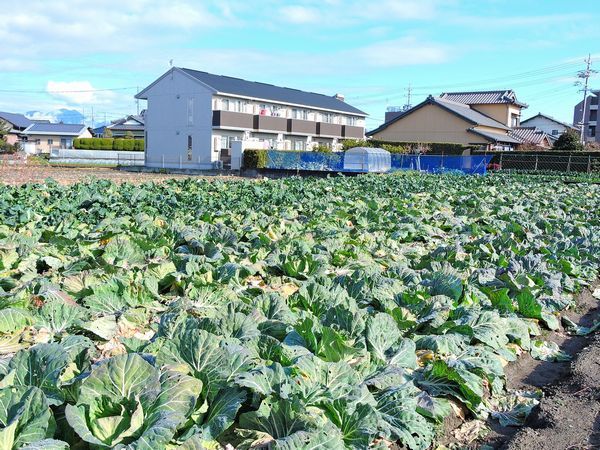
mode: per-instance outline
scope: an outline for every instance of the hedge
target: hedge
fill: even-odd
[[[267,150],[261,149],[246,149],[243,153],[243,167],[249,169],[258,169],[265,168],[267,164]]]
[[[426,153],[435,154],[453,154],[460,155],[466,150],[478,149],[478,146],[466,145],[454,143],[426,143],[404,142],[389,142],[377,140],[354,140],[350,139],[341,142],[344,150],[354,147],[362,146],[367,147],[380,147],[392,153],[411,153],[414,148],[419,147],[425,150]]]
[[[144,151],[144,139],[138,139],[137,140],[131,139],[100,138],[77,138],[73,140],[73,146],[75,149],[96,150],[136,151]]]

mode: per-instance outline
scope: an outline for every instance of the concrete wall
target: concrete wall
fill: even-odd
[[[219,153],[212,150],[212,92],[175,69],[147,90],[148,101],[145,119],[146,133],[146,166],[153,167],[203,169],[212,168],[212,162],[219,160]],[[188,136],[192,136],[192,151],[188,154]]]
[[[144,165],[144,152],[116,151],[84,150],[54,149],[50,153],[50,161],[53,163],[63,163],[89,165]]]
[[[475,144],[488,144],[487,140],[466,130],[474,125],[437,106],[429,104],[405,116],[373,136],[373,139],[391,142],[444,143]]]

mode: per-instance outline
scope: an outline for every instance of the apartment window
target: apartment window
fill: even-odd
[[[596,135],[596,126],[590,126],[589,129],[589,136],[591,137],[595,137]]]
[[[35,141],[36,145],[40,145],[41,143],[41,139],[36,139]]]
[[[302,109],[298,109],[294,108],[293,110],[292,108],[292,118],[295,119],[306,120],[308,119],[308,115],[307,111]]]
[[[322,116],[322,122],[327,123],[333,123],[333,114],[329,113],[323,113]]]
[[[53,139],[48,139],[47,142],[48,145],[53,145]]]
[[[192,155],[193,139],[191,135],[188,135],[187,140],[187,160],[190,161],[192,160]]]
[[[235,139],[231,136],[222,136],[221,139],[221,148],[224,149],[230,149],[231,147],[231,142]]]
[[[193,126],[194,106],[194,98],[188,98],[187,107],[187,122],[188,126]]]
[[[595,110],[590,110],[589,121],[595,121],[597,120],[597,116],[598,110],[594,109]]]
[[[301,140],[295,140],[294,143],[294,150],[298,151],[302,151],[305,150],[305,141]]]
[[[357,118],[352,116],[348,116],[346,119],[346,122],[348,126],[356,126],[357,122]]]
[[[226,111],[228,111],[230,107],[230,103],[228,99],[222,99],[221,102],[221,110]]]

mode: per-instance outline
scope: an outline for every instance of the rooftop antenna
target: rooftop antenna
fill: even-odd
[[[170,67],[173,67],[173,59],[170,59],[169,62]]]

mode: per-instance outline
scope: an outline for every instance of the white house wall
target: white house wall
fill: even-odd
[[[532,127],[536,127],[544,132],[549,135],[557,136],[565,132],[568,128],[563,125],[555,122],[546,118],[538,116],[528,120],[524,123],[522,123],[522,126]]]
[[[174,70],[158,81],[147,90],[147,109],[145,117],[146,131],[146,166],[151,167],[207,169],[212,168],[212,162],[218,160],[218,154],[212,151],[212,91],[178,71]],[[188,153],[188,136],[192,136],[192,152]],[[192,120],[188,120],[188,109],[191,109],[190,116]]]

